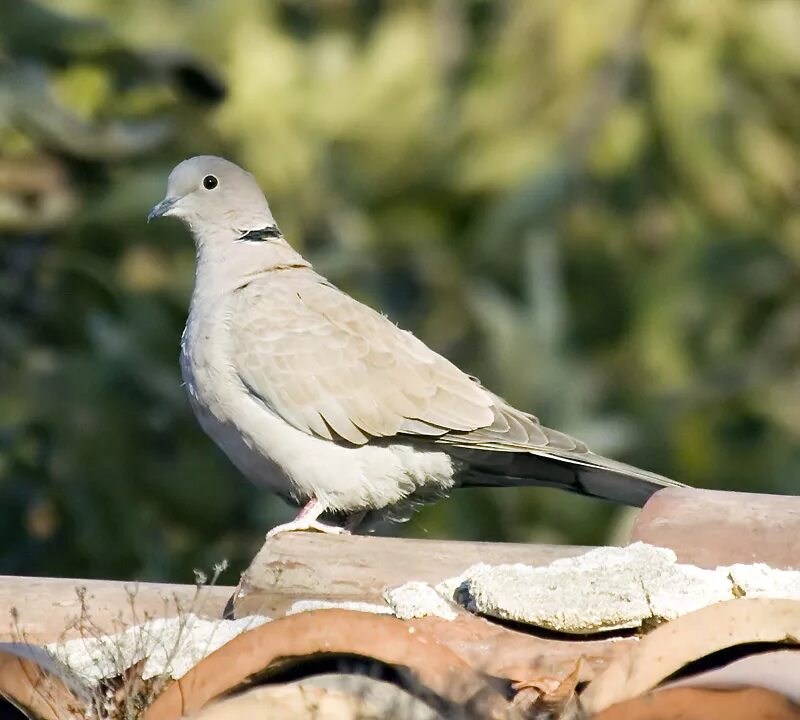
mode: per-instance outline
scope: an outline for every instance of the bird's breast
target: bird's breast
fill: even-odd
[[[235,369],[230,361],[231,354],[230,341],[225,322],[224,306],[217,304],[209,306],[198,302],[193,298],[192,305],[182,337],[180,359],[182,376],[191,402],[201,422],[209,415],[222,422],[229,420],[227,410],[235,381]]]

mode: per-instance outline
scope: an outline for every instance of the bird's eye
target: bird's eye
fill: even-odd
[[[203,180],[203,185],[205,189],[211,190],[217,187],[218,183],[218,179],[212,175],[206,175]]]

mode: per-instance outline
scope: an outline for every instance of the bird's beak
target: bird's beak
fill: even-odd
[[[168,215],[170,210],[174,207],[178,200],[178,198],[173,198],[167,197],[152,208],[147,217],[148,224],[151,220]]]

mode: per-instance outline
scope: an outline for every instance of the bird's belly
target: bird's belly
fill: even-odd
[[[442,495],[453,486],[453,470],[450,457],[442,452],[421,451],[406,445],[344,447],[326,440],[311,438],[313,446],[308,448],[309,456],[295,455],[287,462],[291,466],[288,473],[299,492],[306,496],[315,496],[327,508],[348,513],[389,508],[409,498],[425,495]]]
[[[259,452],[248,443],[245,436],[236,423],[236,412],[232,413],[227,410],[232,404],[217,388],[232,384],[232,379],[226,383],[208,382],[202,371],[198,372],[186,355],[181,356],[182,373],[192,409],[202,429],[226,455],[242,474],[257,484],[266,486],[272,491],[284,496],[288,494],[290,484],[278,465],[271,461],[269,457]]]
[[[443,494],[453,486],[453,469],[451,459],[446,453],[419,450],[407,445],[394,445],[355,447],[343,446],[307,435],[264,410],[265,417],[258,420],[257,427],[209,427],[207,431],[225,451],[241,472],[253,482],[302,504],[315,497],[329,510],[349,513],[390,507],[408,498],[422,494]]]
[[[190,388],[192,404],[201,426],[248,479],[302,505],[315,497],[329,510],[349,513],[387,508],[413,496],[443,494],[452,487],[454,470],[450,456],[443,452],[416,448],[409,444],[346,446],[309,435],[291,426],[243,388],[233,397],[212,407],[198,400],[198,387]]]
[[[406,443],[353,446],[340,444],[308,434],[289,424],[243,385],[225,354],[225,342],[208,342],[208,328],[187,327],[181,357],[182,373],[195,414],[204,430],[248,479],[300,504],[315,497],[328,509],[347,513],[387,508],[411,496],[441,494],[453,487],[454,463],[447,453]]]
[[[233,460],[252,481],[269,486],[303,504],[313,497],[330,510],[351,513],[390,507],[412,496],[444,493],[452,487],[454,470],[450,456],[443,452],[418,449],[406,444],[352,446],[339,444],[310,435],[291,426],[251,396],[243,403],[248,406],[238,417],[238,427],[248,454]],[[275,478],[286,485],[276,488]]]
[[[266,455],[259,452],[245,441],[245,437],[235,425],[229,422],[223,422],[203,408],[196,408],[195,413],[202,428],[224,452],[242,474],[257,485],[265,486],[272,491],[286,497],[292,497],[291,484],[281,468]]]

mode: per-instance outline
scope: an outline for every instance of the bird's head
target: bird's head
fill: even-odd
[[[190,229],[195,241],[197,258],[195,291],[211,295],[240,287],[246,280],[261,272],[282,266],[311,267],[285,240],[277,227],[267,202],[254,177],[230,161],[215,156],[198,156],[181,162],[169,174],[166,197],[149,212],[148,221],[157,217],[174,216],[183,221]]]
[[[269,206],[253,175],[227,160],[213,156],[196,156],[180,163],[173,169],[168,178],[166,196],[149,212],[148,221],[156,218],[172,216],[177,217],[189,226],[198,241],[205,236],[218,235],[226,237],[243,235],[248,232],[276,225]]]

